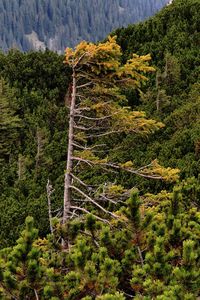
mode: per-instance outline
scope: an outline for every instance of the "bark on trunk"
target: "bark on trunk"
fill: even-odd
[[[72,174],[71,176],[73,165],[73,159],[72,161],[73,153],[74,132],[74,112],[76,100],[76,77],[75,70],[73,70],[73,74],[72,93],[71,97],[70,114],[69,124],[68,143],[67,164],[66,168],[64,184],[64,199],[63,220],[63,224],[64,224],[68,221],[70,208],[71,204],[71,189],[70,187],[72,183]]]

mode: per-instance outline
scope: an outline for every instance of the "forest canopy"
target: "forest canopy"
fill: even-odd
[[[174,2],[148,21],[117,30],[103,42],[97,44],[82,42],[74,49],[67,49],[65,55],[60,55],[49,50],[23,53],[18,50],[12,50],[7,53],[0,53],[1,160],[0,235],[0,298],[4,300],[20,299],[83,300],[123,300],[127,299],[146,300],[154,299],[159,300],[195,300],[199,297],[200,243],[199,233],[200,225],[200,95],[199,68],[200,54],[198,45],[200,4],[197,0],[174,0]],[[75,95],[75,103],[73,153],[73,168],[65,167],[69,148],[72,100]],[[72,178],[68,181],[70,189],[74,186],[67,218],[63,219],[65,179]],[[114,130],[114,135],[104,135]]]
[[[60,1],[62,0],[28,0],[24,1],[18,0],[0,0],[0,47],[4,52],[12,48],[16,48],[25,51],[33,49],[43,49],[47,48],[56,51],[63,52],[66,46],[70,47],[78,44],[81,40],[94,41],[98,41],[104,39],[113,29],[143,20],[153,15],[169,2],[166,0],[139,0],[141,1],[133,0],[78,0],[74,1],[68,0]]]

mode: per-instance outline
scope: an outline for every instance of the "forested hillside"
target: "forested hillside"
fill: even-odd
[[[163,7],[169,0],[139,0],[141,1],[133,0],[78,0],[80,1],[60,0],[28,0],[24,1],[16,0],[0,0],[0,48],[5,51],[13,47],[25,51],[32,49],[45,49],[47,46],[50,50],[59,51],[63,51],[66,47],[73,46],[82,40],[93,41],[98,41],[104,39],[108,33],[117,28],[123,26],[143,20],[152,15]]]
[[[199,82],[200,74],[199,70],[200,60],[200,53],[199,49],[200,41],[200,23],[198,15],[200,10],[200,1],[191,1],[179,0],[166,7],[163,11],[153,18],[143,23],[126,28],[117,30],[114,34],[118,35],[118,43],[122,46],[125,61],[134,52],[139,54],[150,53],[152,58],[153,63],[156,67],[156,75],[149,82],[142,97],[130,98],[129,104],[134,108],[145,110],[150,116],[163,121],[166,125],[164,129],[154,135],[148,140],[142,141],[134,147],[135,149],[132,153],[133,157],[137,158],[139,164],[149,160],[151,158],[158,158],[160,162],[171,166],[180,168],[182,178],[195,175],[196,177],[200,173],[199,152],[200,131],[199,106]],[[128,136],[128,143],[132,142]]]
[[[0,54],[1,159],[0,236],[0,299],[97,300],[123,300],[127,299],[146,300],[195,300],[199,298],[200,274],[200,117],[200,53],[199,49],[200,33],[200,0],[176,0],[148,21],[115,30],[104,42],[97,44],[82,42],[73,50],[68,48],[64,55],[60,55],[49,50],[36,52],[32,51],[24,53],[16,49]]]

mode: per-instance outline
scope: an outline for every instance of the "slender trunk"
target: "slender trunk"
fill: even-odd
[[[46,189],[47,191],[48,207],[48,212],[49,216],[50,230],[52,235],[53,233],[53,227],[52,222],[53,216],[52,218],[51,202],[51,194],[52,194],[54,190],[52,188],[52,184],[51,186],[50,182],[48,178]]]
[[[64,202],[63,219],[63,223],[64,225],[67,221],[69,217],[69,213],[71,204],[71,191],[70,187],[72,182],[72,174],[71,176],[73,166],[73,162],[72,158],[73,154],[74,131],[74,113],[76,98],[76,79],[75,70],[73,70],[73,78],[72,91],[70,109],[69,129],[68,138],[68,144],[67,163],[65,176],[64,183]]]

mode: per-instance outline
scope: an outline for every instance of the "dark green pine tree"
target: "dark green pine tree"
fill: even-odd
[[[1,293],[2,299],[33,299],[36,297],[39,285],[43,283],[39,280],[41,280],[41,276],[42,272],[39,261],[40,251],[33,244],[38,236],[38,230],[33,227],[33,218],[27,216],[26,223],[26,227],[24,231],[22,231],[21,237],[17,240],[17,244],[9,253],[9,249],[4,252],[7,253],[7,259],[3,264],[3,260],[2,260],[0,284],[1,288]],[[3,253],[2,257],[6,256]]]
[[[19,117],[17,116],[16,111],[17,107],[16,106],[16,102],[14,92],[3,79],[0,79],[0,112],[1,110],[0,119],[0,128],[1,140],[0,149],[1,159],[4,159],[9,160],[12,150],[13,144],[15,144],[18,138],[19,133],[19,129],[21,126],[21,121]]]

